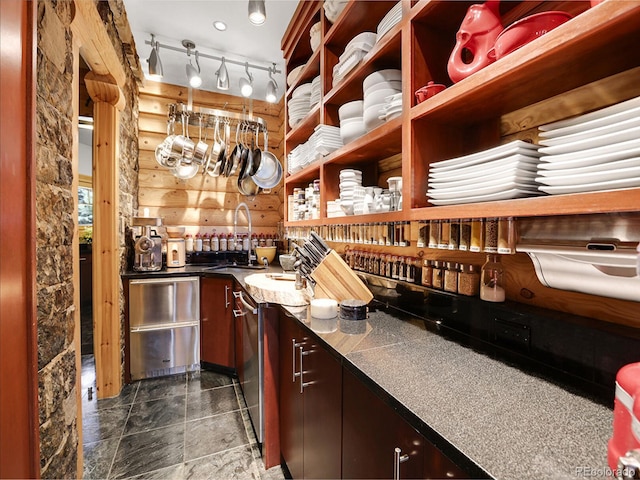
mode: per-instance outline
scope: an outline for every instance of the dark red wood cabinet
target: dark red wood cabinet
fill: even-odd
[[[200,353],[203,366],[209,365],[235,371],[236,366],[235,343],[235,331],[233,317],[233,280],[228,278],[202,277],[200,283]]]
[[[340,361],[336,358],[321,344],[306,333],[296,320],[283,313],[280,320],[279,341],[280,347],[279,370],[280,384],[280,442],[281,456],[294,479],[333,478],[341,478],[342,378],[342,367]]]

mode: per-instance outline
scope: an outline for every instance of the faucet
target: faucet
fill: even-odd
[[[252,224],[250,211],[248,205],[244,202],[240,202],[237,206],[235,210],[234,217],[234,235],[237,243],[238,240],[237,229],[238,212],[241,207],[245,207],[248,224],[248,235],[249,239],[248,260],[248,265],[251,266],[252,264],[253,257],[251,253],[252,249],[251,239],[252,231]]]

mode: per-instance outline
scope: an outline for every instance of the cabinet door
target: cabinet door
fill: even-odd
[[[299,347],[305,340],[301,327],[296,324],[296,320],[282,313],[280,318],[279,335],[280,352],[279,359],[280,395],[280,445],[281,455],[294,479],[304,479],[303,460],[303,395],[300,390],[299,366]]]
[[[432,444],[426,440],[425,445],[425,450],[424,479],[466,479],[477,478],[471,476],[459,467]]]
[[[234,324],[232,315],[233,301],[232,289],[234,281],[223,278],[203,277],[201,281],[201,319],[200,323],[201,329],[200,333],[201,343],[201,361],[208,363],[233,369],[235,368],[235,355]]]
[[[362,382],[346,369],[343,369],[343,436],[342,459],[342,478],[359,479],[422,478],[424,462],[424,437],[420,434]],[[399,476],[395,474],[398,467],[397,454],[404,459],[399,464]],[[401,450],[396,454],[396,448]]]
[[[341,478],[342,370],[341,363],[322,346],[316,342],[308,341],[302,347],[302,374],[304,410],[303,431],[304,459],[304,479]]]

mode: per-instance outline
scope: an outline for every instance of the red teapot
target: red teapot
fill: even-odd
[[[450,56],[448,64],[448,74],[453,82],[458,82],[492,63],[496,60],[487,54],[494,45],[496,39],[503,29],[499,11],[499,0],[489,0],[483,4],[475,4],[470,6],[456,35],[456,44]]]

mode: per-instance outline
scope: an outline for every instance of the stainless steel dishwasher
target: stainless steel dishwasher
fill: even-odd
[[[199,369],[199,323],[200,315],[199,292],[199,277],[166,277],[161,278],[134,279],[129,282],[129,303],[130,371],[132,380],[180,373]]]

